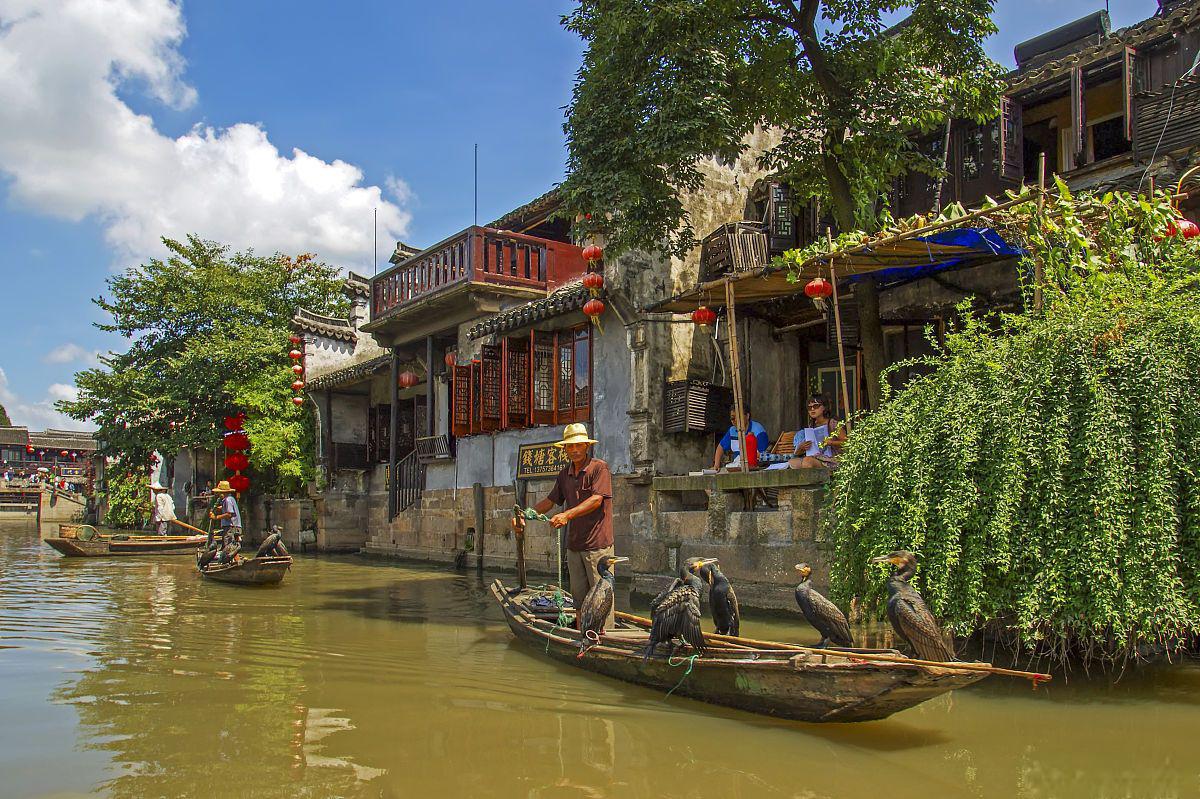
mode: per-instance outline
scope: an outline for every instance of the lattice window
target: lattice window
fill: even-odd
[[[480,426],[482,430],[488,431],[497,430],[501,426],[502,396],[502,363],[500,346],[482,346],[480,354],[480,381],[481,385],[480,406]]]
[[[531,334],[533,354],[533,366],[531,380],[532,405],[531,418],[533,424],[551,424],[555,423],[556,355],[556,338],[554,334],[535,331]]]
[[[509,427],[526,427],[529,423],[529,406],[530,384],[529,361],[529,341],[508,338],[505,342],[505,357],[507,400],[507,419]]]
[[[452,389],[452,433],[456,436],[465,436],[471,433],[471,370],[469,366],[454,366],[452,373],[453,384]]]
[[[573,419],[574,397],[574,379],[573,370],[574,366],[573,341],[572,331],[563,331],[559,336],[557,352],[558,378],[557,403],[558,417],[557,421]]]
[[[591,342],[590,325],[574,330],[574,363],[573,367],[574,381],[574,421],[582,421],[590,418],[590,409],[592,401],[591,392]]]

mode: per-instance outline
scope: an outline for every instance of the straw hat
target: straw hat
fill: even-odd
[[[581,423],[574,423],[565,426],[563,440],[554,444],[557,447],[562,447],[569,444],[595,444],[599,442],[589,437],[585,425]]]
[[[212,488],[212,493],[235,493],[235,491],[229,484],[228,480],[221,480],[216,486]]]
[[[149,488],[153,491],[163,491],[168,490],[166,486],[161,485],[157,480],[151,482]]]

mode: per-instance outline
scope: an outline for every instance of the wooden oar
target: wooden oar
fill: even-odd
[[[181,521],[177,519],[173,519],[169,520],[176,524],[180,526],[193,531],[201,535],[208,535],[205,531],[186,523]]]
[[[842,651],[835,648],[826,649],[722,635],[715,633],[705,633],[705,637],[724,642],[787,651],[829,654],[837,654],[858,660],[950,669],[954,670],[983,672],[1004,676],[1018,677],[1031,680],[1035,687],[1040,683],[1052,681],[1052,675],[1003,668],[981,663],[945,662],[923,660],[891,655]],[[636,623],[649,625],[652,621],[635,615],[617,611],[617,616]]]

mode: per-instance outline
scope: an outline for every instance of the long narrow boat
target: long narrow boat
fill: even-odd
[[[60,536],[43,539],[45,543],[66,557],[100,557],[130,555],[190,555],[199,546],[203,546],[206,539],[203,535],[185,536],[168,536],[100,533],[90,525],[65,525],[60,525]]]
[[[988,676],[988,671],[968,669],[988,664],[956,664],[957,668],[910,663],[896,650],[811,649],[788,644],[706,635],[707,652],[693,659],[687,647],[674,658],[655,657],[644,663],[642,656],[648,637],[648,620],[620,613],[616,630],[607,632],[583,657],[579,657],[579,635],[574,629],[561,627],[529,608],[528,601],[538,594],[529,591],[512,594],[497,580],[490,586],[515,637],[560,662],[622,680],[716,704],[772,716],[811,722],[855,722],[881,719],[955,689],[970,685]]]
[[[293,563],[290,555],[257,557],[241,560],[228,564],[213,564],[199,570],[202,576],[215,581],[241,585],[274,585],[281,582]]]

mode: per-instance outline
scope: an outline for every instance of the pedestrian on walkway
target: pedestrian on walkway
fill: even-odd
[[[154,524],[157,535],[169,535],[171,521],[176,520],[175,505],[168,489],[157,481],[153,481],[150,486],[152,497],[151,520]]]

